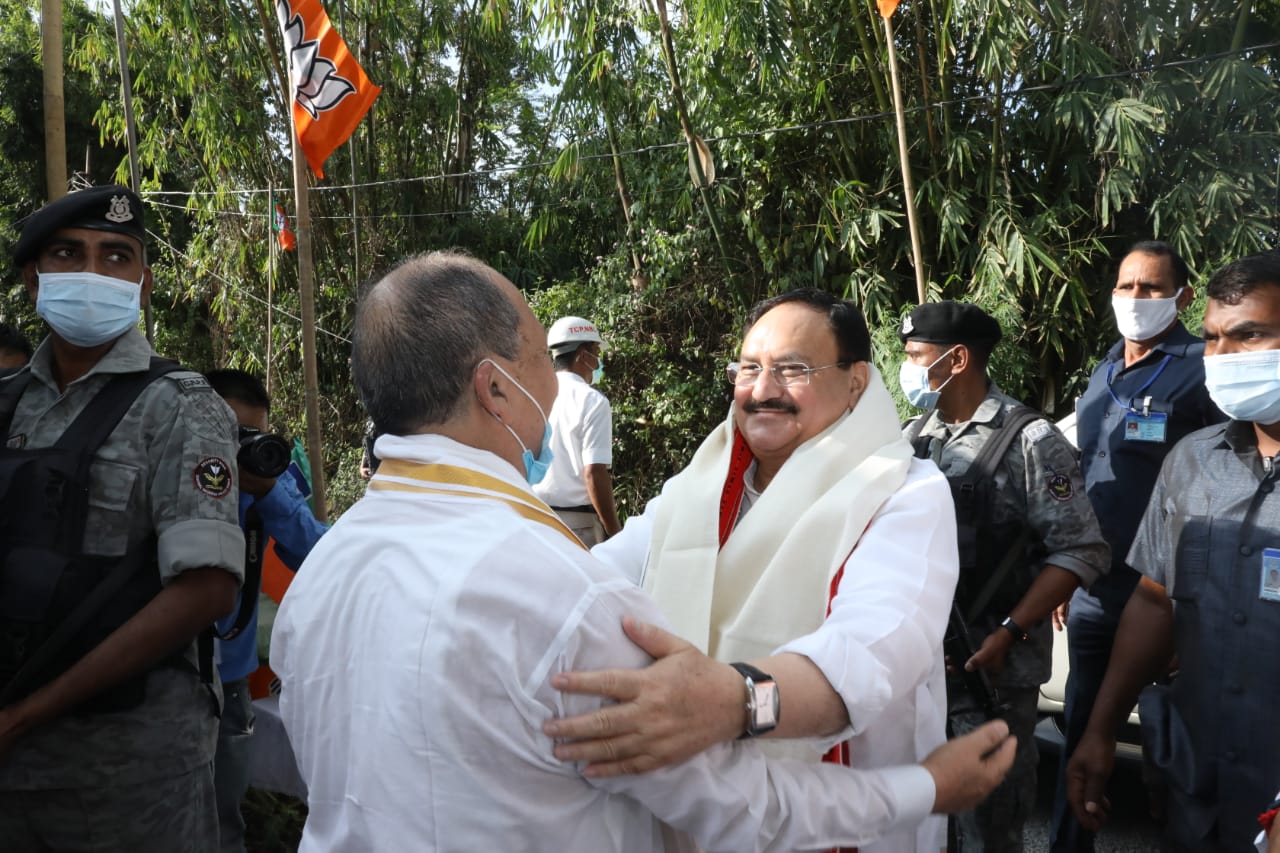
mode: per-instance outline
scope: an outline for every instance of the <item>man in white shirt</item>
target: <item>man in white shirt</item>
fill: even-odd
[[[826,758],[862,768],[916,762],[944,741],[946,700],[941,644],[958,573],[955,519],[948,483],[931,461],[913,459],[890,397],[871,361],[870,335],[856,305],[810,288],[764,300],[749,315],[738,362],[728,365],[735,399],[728,417],[642,514],[592,552],[642,583],[692,651],[658,629],[642,626],[628,634],[660,661],[645,670],[566,674],[555,686],[616,699],[618,703],[595,714],[550,722],[543,731],[572,742],[556,747],[564,760],[596,762],[591,770],[606,775],[643,772],[681,761],[711,745],[748,735],[812,740],[780,746],[814,762],[834,743]],[[862,847],[862,853],[935,853],[945,845],[945,821],[931,819]],[[771,684],[783,711],[776,727],[743,722],[740,707],[762,681]]]
[[[610,469],[612,462],[612,413],[608,398],[594,387],[603,376],[602,339],[595,325],[583,317],[566,316],[553,323],[547,334],[558,383],[558,394],[549,416],[552,432],[553,461],[544,480],[533,488],[537,496],[550,506],[589,548],[621,530],[615,506]]]
[[[709,850],[811,850],[863,843],[935,811],[964,809],[988,793],[1008,768],[1014,751],[1003,722],[942,747],[920,765],[861,771],[765,759],[753,743],[719,744],[680,766],[643,776],[601,779],[557,759],[541,727],[549,718],[598,711],[602,703],[593,697],[562,694],[550,682],[567,670],[642,666],[651,659],[623,635],[623,614],[662,621],[652,602],[628,580],[594,558],[528,486],[544,468],[548,436],[545,415],[557,391],[542,329],[511,282],[475,260],[448,252],[407,260],[367,291],[356,314],[353,371],[363,402],[383,433],[376,445],[382,463],[366,494],[314,548],[277,614],[270,662],[282,680],[281,712],[308,790],[309,812],[300,851],[453,850],[660,851],[675,827]]]

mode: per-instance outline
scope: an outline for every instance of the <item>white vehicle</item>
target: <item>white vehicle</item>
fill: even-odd
[[[1037,741],[1043,746],[1047,746],[1060,751],[1064,743],[1064,722],[1066,685],[1069,668],[1069,658],[1066,632],[1054,630],[1053,634],[1052,667],[1050,680],[1041,686],[1038,707],[1042,719],[1036,730]],[[1117,755],[1126,758],[1141,759],[1140,729],[1137,706],[1131,712],[1127,723],[1122,729],[1117,740]],[[1076,445],[1076,417],[1074,411],[1056,423],[1059,428],[1072,445]]]

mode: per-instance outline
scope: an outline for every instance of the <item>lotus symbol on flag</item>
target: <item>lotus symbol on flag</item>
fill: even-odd
[[[296,102],[315,120],[321,112],[331,110],[346,96],[356,91],[355,85],[349,80],[337,74],[337,68],[331,60],[319,55],[320,41],[306,39],[303,18],[295,13],[290,19],[291,8],[287,0],[278,0],[276,7],[289,52],[292,80],[294,84]]]

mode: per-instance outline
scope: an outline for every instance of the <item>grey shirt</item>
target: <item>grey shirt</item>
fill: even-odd
[[[1175,732],[1185,727],[1186,737],[1172,737],[1171,746],[1190,750],[1172,762],[1171,789],[1177,795],[1178,825],[1194,849],[1250,850],[1258,813],[1269,803],[1280,774],[1280,738],[1276,731],[1274,708],[1280,706],[1280,660],[1275,653],[1280,632],[1280,602],[1261,596],[1264,549],[1280,549],[1280,498],[1275,491],[1275,472],[1268,475],[1258,452],[1252,423],[1231,422],[1196,431],[1178,443],[1166,458],[1128,556],[1129,565],[1165,588],[1174,606],[1174,641],[1180,669],[1168,692]],[[1200,834],[1217,820],[1219,847],[1199,843]],[[1144,734],[1148,722],[1144,703]]]
[[[237,491],[234,487],[236,422],[230,410],[200,375],[182,370],[157,379],[144,390],[96,454],[92,466],[84,551],[92,556],[119,556],[154,533],[158,538],[159,581],[165,585],[187,569],[219,567],[243,581],[244,542],[237,520]],[[26,734],[0,762],[0,790],[76,788],[134,783],[183,773],[212,759],[217,729],[213,697],[193,671],[162,665],[146,675],[146,700],[126,711],[66,715]],[[8,446],[31,449],[51,446],[102,387],[116,374],[146,370],[153,352],[143,335],[132,329],[86,374],[59,392],[53,373],[52,346],[46,338],[29,364],[33,379],[20,400],[9,430]],[[193,667],[196,659],[193,642],[185,654]]]
[[[1046,563],[1076,574],[1085,588],[1110,567],[1110,552],[1086,495],[1073,448],[1057,428],[1042,418],[1025,426],[995,470],[993,491],[997,499],[990,518],[995,525],[1012,520],[1025,523],[1033,532],[1033,542],[1039,542],[1042,556],[1030,569],[1034,577]],[[931,456],[948,479],[962,476],[1008,413],[1020,404],[992,383],[985,398],[967,422],[946,425],[935,411],[931,414],[918,435],[931,439]],[[1049,619],[1027,627],[1029,639],[1012,647],[997,685],[1028,687],[1044,683],[1050,677],[1052,640]],[[986,612],[969,626],[973,642],[978,646],[1008,613]]]

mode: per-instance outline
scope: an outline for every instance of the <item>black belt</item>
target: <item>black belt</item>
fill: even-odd
[[[579,512],[596,514],[594,506],[590,505],[583,505],[585,506],[563,507],[551,506],[552,509],[557,512]]]

